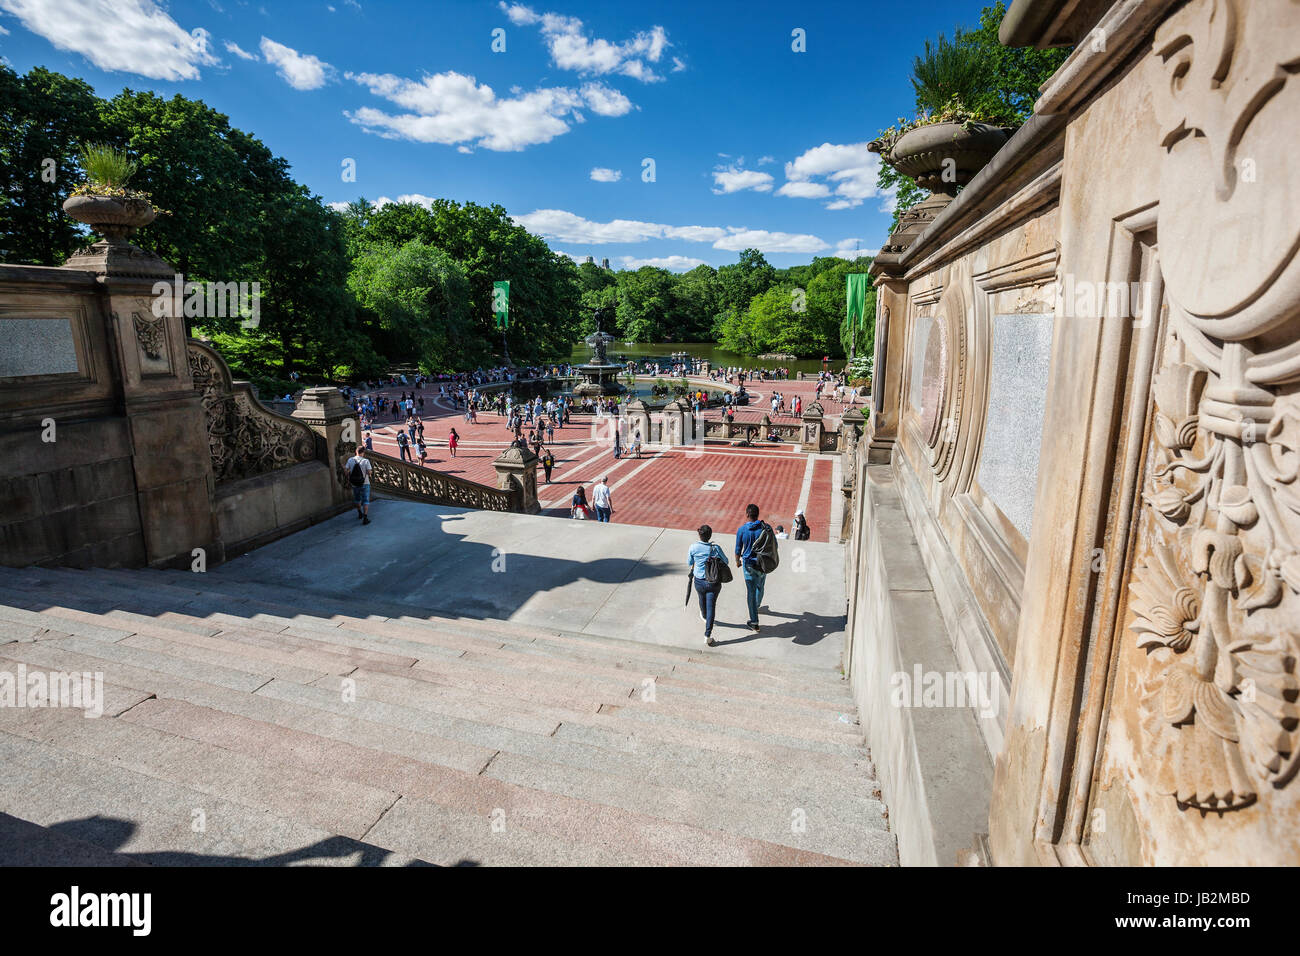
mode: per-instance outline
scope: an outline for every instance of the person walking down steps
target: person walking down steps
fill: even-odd
[[[759,507],[755,504],[749,504],[746,508],[747,522],[739,527],[736,532],[735,555],[736,567],[742,569],[746,587],[748,614],[747,626],[756,633],[760,630],[758,612],[763,603],[766,576],[777,568],[779,562],[777,538],[771,526],[759,519]]]
[[[712,528],[704,523],[696,530],[700,540],[692,544],[688,551],[688,562],[689,572],[686,602],[690,602],[691,589],[695,591],[698,599],[700,616],[705,625],[704,636],[708,646],[713,647],[716,643],[711,636],[715,619],[716,602],[723,584],[733,579],[725,553],[716,543],[711,543]]]
[[[345,472],[348,476],[353,493],[353,501],[362,524],[369,524],[368,507],[370,501],[372,464],[366,456],[366,450],[362,445],[355,446],[354,454],[345,465]]]

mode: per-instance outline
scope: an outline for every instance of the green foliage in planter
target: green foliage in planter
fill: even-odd
[[[915,96],[916,117],[911,120],[900,118],[896,124],[882,131],[877,139],[885,152],[906,132],[920,126],[949,121],[1019,127],[1030,117],[1041,85],[1051,77],[1071,52],[1069,48],[1037,49],[1002,46],[997,31],[1006,12],[1006,4],[1000,0],[982,10],[978,29],[957,29],[951,42],[941,34],[936,42],[925,41],[923,54],[915,58],[912,79]],[[876,186],[896,198],[890,232],[896,230],[901,213],[925,197],[926,192],[882,162]]]
[[[129,158],[125,152],[104,144],[87,144],[80,147],[79,156],[82,167],[85,171],[89,185],[110,189],[125,188],[126,184],[138,169],[137,163]]]

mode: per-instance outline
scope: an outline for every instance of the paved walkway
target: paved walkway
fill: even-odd
[[[580,413],[566,426],[556,429],[554,442],[549,445],[557,462],[549,485],[539,468],[539,496],[545,516],[568,517],[570,500],[579,483],[589,492],[598,479],[608,476],[613,493],[614,522],[689,531],[706,522],[719,531],[731,532],[744,521],[744,506],[757,503],[765,519],[790,529],[795,510],[804,510],[814,541],[831,542],[834,455],[806,455],[787,445],[763,445],[749,450],[718,445],[645,450],[641,458],[615,459],[607,442],[599,437],[602,419]],[[476,425],[464,422],[464,414],[438,398],[435,388],[423,390],[427,467],[485,484],[495,484],[496,475],[491,463],[512,439],[502,415],[480,411]],[[737,410],[737,422],[758,421],[769,407],[761,401],[775,387],[791,399],[798,393],[811,403],[815,382],[763,382],[751,386],[760,403]],[[400,426],[381,415],[372,436],[375,450],[398,457],[396,435]],[[452,458],[446,441],[452,426],[460,437],[457,456]],[[824,400],[829,418],[843,407]],[[798,421],[793,415],[775,416],[773,421]],[[719,418],[721,410],[711,410],[706,417]],[[381,390],[395,396],[404,389]]]
[[[365,615],[367,600],[392,601],[466,618],[491,619],[677,647],[704,647],[695,599],[686,606],[686,552],[697,537],[693,532],[636,525],[552,520],[543,517],[450,508],[406,501],[384,500],[371,504],[372,524],[363,527],[350,513],[309,528],[208,571],[210,577],[283,587],[290,593],[346,596]],[[747,631],[744,584],[737,580],[722,589],[714,638],[731,653],[838,671],[846,607],[841,544],[782,541],[780,567],[768,579],[759,634]],[[725,529],[713,538],[730,555],[734,549],[733,529]]]

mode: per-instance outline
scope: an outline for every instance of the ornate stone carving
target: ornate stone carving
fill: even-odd
[[[372,464],[371,484],[376,488],[411,497],[418,497],[430,503],[458,507],[507,512],[513,510],[514,497],[512,493],[411,464],[373,452],[370,457]]]
[[[307,425],[272,413],[257,402],[247,385],[233,383],[227,366],[219,354],[201,343],[190,341],[188,349],[189,364],[194,387],[202,395],[214,478],[218,483],[245,478],[316,459],[316,435]]]
[[[1144,493],[1139,558],[1131,584],[1131,627],[1148,653],[1146,673],[1140,676],[1142,724],[1158,788],[1186,808],[1220,812],[1252,805],[1264,789],[1288,785],[1300,764],[1297,658],[1300,653],[1300,372],[1300,192],[1252,183],[1243,166],[1257,145],[1283,182],[1300,173],[1296,151],[1262,144],[1272,124],[1292,125],[1300,107],[1300,5],[1236,0],[1197,0],[1158,29],[1153,49],[1167,75],[1155,98],[1165,151],[1159,210],[1160,256],[1171,318],[1164,365],[1154,380],[1153,463]]]
[[[133,315],[134,329],[140,348],[148,358],[155,361],[163,358],[166,347],[166,337],[165,318],[142,314],[137,310]]]

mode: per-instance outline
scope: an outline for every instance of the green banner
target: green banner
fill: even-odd
[[[497,329],[508,329],[509,281],[494,281],[493,286],[493,294],[492,305],[495,316]]]
[[[847,279],[847,315],[851,322],[856,315],[857,321],[857,328],[861,329],[865,323],[868,295],[871,288],[869,274],[848,274]]]

